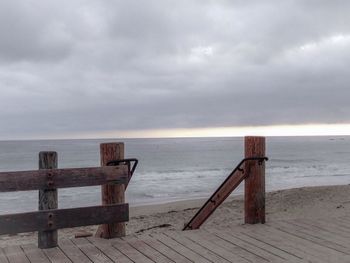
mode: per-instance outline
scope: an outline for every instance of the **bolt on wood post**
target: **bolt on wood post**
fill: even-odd
[[[45,210],[56,209],[58,208],[57,189],[39,189],[39,210]],[[57,230],[52,230],[48,231],[38,231],[38,248],[51,248],[57,246]],[[57,168],[57,152],[39,152],[39,169],[52,169]],[[48,224],[54,224],[51,222],[52,218],[47,218]]]
[[[245,180],[245,223],[248,224],[265,223],[265,162],[251,161],[245,161],[245,172],[247,176]],[[254,157],[265,157],[265,137],[253,137],[249,136],[245,138],[245,158]]]
[[[102,205],[125,203],[125,185],[123,184],[118,185],[112,184],[108,184],[106,185],[102,185],[101,189],[102,195]],[[115,160],[124,159],[124,143],[102,143],[100,146],[100,152],[101,166],[106,166],[109,161]],[[96,237],[106,238],[106,239],[118,237],[124,237],[126,234],[126,226],[124,222],[122,223],[116,223],[100,225],[96,233]]]

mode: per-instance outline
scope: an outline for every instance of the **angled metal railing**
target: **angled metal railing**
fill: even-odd
[[[266,161],[269,159],[266,157],[251,157],[247,158],[244,158],[233,170],[230,174],[225,180],[217,189],[213,194],[185,226],[182,230],[187,230],[198,229],[222,203],[240,184],[248,175],[245,171],[241,166],[248,161],[258,161],[258,165],[262,165],[264,161]]]

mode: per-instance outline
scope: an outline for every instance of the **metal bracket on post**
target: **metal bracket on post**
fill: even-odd
[[[128,182],[129,182],[135,171],[138,164],[138,159],[134,158],[130,158],[126,159],[112,160],[106,163],[107,166],[115,166],[123,164],[126,164],[128,167],[129,175]],[[132,161],[133,163],[132,168],[131,165]]]
[[[249,158],[244,158],[241,162],[239,166],[238,170],[242,172],[243,173],[245,172],[243,168],[240,167],[240,165],[246,162],[247,161],[257,161],[259,166],[261,166],[263,163],[264,162],[269,160],[268,157],[247,157]],[[246,175],[247,177],[250,175]]]

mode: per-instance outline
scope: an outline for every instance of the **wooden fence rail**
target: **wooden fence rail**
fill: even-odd
[[[117,204],[113,205],[106,205],[86,207],[79,208],[59,209],[37,211],[33,212],[4,215],[0,215],[0,234],[12,234],[37,231],[50,231],[65,228],[100,224],[116,222],[124,222],[129,220],[128,215],[128,204]]]
[[[128,169],[127,165],[121,165],[117,166],[111,166],[87,168],[56,169],[45,169],[29,171],[4,172],[0,172],[0,192],[25,191],[43,189],[50,189],[61,188],[78,187],[93,186],[105,184],[126,184],[128,180]]]
[[[0,192],[39,190],[39,211],[2,215],[0,215],[0,235],[5,234],[13,234],[27,232],[38,231],[38,248],[47,248],[56,247],[58,242],[57,233],[57,229],[100,224],[114,224],[129,221],[129,207],[127,203],[123,202],[116,202],[104,203],[99,206],[84,207],[64,209],[58,209],[57,189],[62,188],[103,185],[112,186],[123,186],[123,190],[130,179],[130,175],[129,166],[124,164],[116,166],[110,166],[82,168],[57,169],[57,152],[39,152],[39,170],[7,172],[0,172]]]

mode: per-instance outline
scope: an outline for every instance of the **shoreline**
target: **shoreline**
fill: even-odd
[[[313,219],[346,215],[350,215],[350,185],[337,185],[335,186],[322,186],[295,188],[284,190],[280,190],[266,193],[266,219],[268,223],[277,220],[291,219],[298,218],[308,218]],[[162,204],[156,204],[130,207],[130,220],[127,224],[127,235],[135,234],[142,235],[162,232],[171,230],[178,231],[185,225],[207,199],[195,199],[178,201]],[[206,229],[214,228],[217,229],[223,229],[236,225],[243,224],[244,210],[244,203],[242,195],[230,196],[214,213],[201,228]],[[19,244],[37,243],[37,232],[0,236],[0,247]],[[98,226],[86,226],[88,227],[71,228],[59,230],[59,238],[74,238],[75,234],[82,231],[94,234]]]
[[[169,204],[170,205],[174,203],[183,202],[190,202],[194,201],[201,200],[205,202],[217,188],[216,188],[207,194],[208,195],[190,197],[181,199],[179,198],[171,198],[161,201],[145,202],[133,204],[129,202],[129,205],[130,209],[133,208],[137,208],[141,207],[148,206],[150,207],[159,205],[161,206]],[[338,182],[327,184],[314,182],[313,184],[300,185],[298,184],[291,186],[287,186],[283,187],[279,186],[274,188],[268,189],[266,189],[266,194],[274,192],[281,191],[297,189],[302,188],[325,187],[338,186],[347,185],[347,184],[337,183]],[[240,196],[244,195],[243,194],[244,189],[240,189],[240,187],[244,186],[243,182],[242,185],[236,189],[236,191],[233,192],[228,199],[234,198]],[[348,183],[350,186],[350,180],[349,183]],[[238,190],[239,193],[237,193],[237,190]]]
[[[205,197],[198,197],[187,199],[167,200],[158,202],[154,202],[138,204],[133,205],[129,203],[130,213],[132,209],[137,214],[144,210],[144,208],[148,208],[155,213],[154,207],[160,207],[160,209],[166,209],[166,207],[177,207],[177,204],[182,204],[186,207],[189,205],[199,206],[205,202],[211,195],[216,189]],[[282,191],[286,191],[298,189],[311,188],[325,187],[342,186],[350,185],[350,181],[349,184],[327,184],[329,185],[321,184],[317,185],[317,184],[313,185],[288,187],[270,190],[266,190],[266,195],[276,192]],[[237,193],[233,192],[225,201],[226,202],[233,199],[239,198],[243,198],[243,193]],[[147,213],[147,211],[144,212]]]

